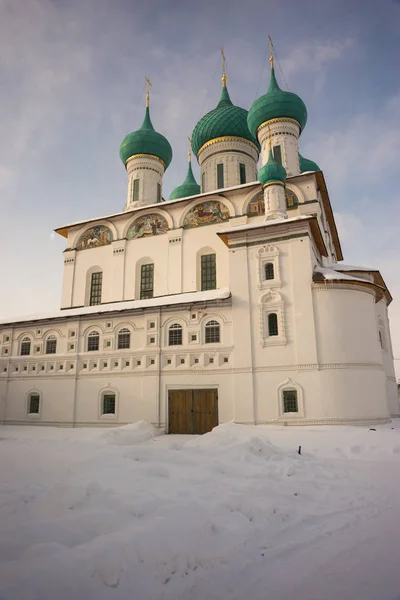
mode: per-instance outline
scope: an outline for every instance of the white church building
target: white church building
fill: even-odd
[[[301,156],[298,142],[307,120],[307,108],[299,97],[278,87],[272,58],[268,92],[256,100],[249,111],[232,104],[223,72],[220,103],[197,123],[192,134],[192,150],[200,165],[200,185],[194,179],[190,159],[185,182],[163,200],[163,175],[173,158],[169,141],[152,127],[147,92],[145,117],[141,127],[124,138],[119,152],[127,173],[127,197],[122,212],[64,225],[55,231],[66,239],[61,307],[57,312],[0,322],[0,423],[72,426],[107,426],[144,420],[171,433],[204,433],[223,421],[250,424],[353,424],[385,422],[400,414],[387,309],[392,299],[379,270],[342,264],[342,252],[324,176],[316,163]]]

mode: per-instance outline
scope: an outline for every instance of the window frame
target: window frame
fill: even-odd
[[[217,189],[223,189],[224,187],[224,163],[217,163],[216,168]]]
[[[159,183],[157,183],[157,200],[156,198],[157,203],[161,203],[162,199],[162,191],[161,184]]]
[[[286,388],[282,390],[282,411],[284,415],[291,414],[298,414],[299,412],[298,392],[297,389],[293,388]],[[290,406],[291,399],[285,398],[286,397],[284,396],[289,394],[294,394],[294,399],[296,410],[286,410],[286,405]]]
[[[136,177],[138,178],[132,179],[132,202],[140,201],[139,200],[140,182],[140,178]]]
[[[183,326],[179,323],[175,322],[168,326],[168,346],[183,346]]]
[[[19,355],[22,356],[30,356],[31,354],[32,344],[32,340],[27,336],[23,338],[22,339],[20,343],[20,350]],[[27,346],[27,350],[26,352],[26,348]]]
[[[245,163],[239,163],[239,184],[241,185],[246,184],[246,167]]]
[[[92,273],[91,272],[90,283],[89,306],[95,306],[101,304],[102,293],[103,271],[97,271]]]
[[[29,416],[33,416],[35,417],[40,416],[41,402],[41,397],[40,393],[35,391],[32,391],[28,393],[27,401],[28,399],[27,406],[27,413]],[[37,410],[33,411],[32,410],[32,402],[35,398],[35,401],[37,398]]]
[[[154,297],[154,263],[148,263],[140,265],[140,299],[150,299]],[[148,272],[146,275],[146,270]]]
[[[202,254],[200,257],[200,287],[201,291],[213,290],[217,289],[217,278],[216,257],[216,253],[211,253],[207,254]],[[206,265],[207,261],[214,264]]]
[[[131,341],[131,333],[130,329],[126,327],[123,327],[118,331],[117,336],[117,349],[119,350],[130,349]],[[124,342],[123,340],[121,344],[121,337],[124,336]]]
[[[99,331],[95,330],[93,330],[87,335],[86,346],[86,351],[88,352],[99,351],[100,347],[100,335]],[[89,347],[93,344],[92,340],[94,340],[97,336],[97,347]]]
[[[54,335],[50,335],[46,338],[45,347],[45,354],[47,355],[56,354],[57,352],[57,337]],[[54,346],[54,350],[49,350],[49,344],[55,345]]]
[[[108,417],[115,417],[117,412],[117,400],[116,393],[112,391],[103,391],[101,395],[101,416]],[[113,404],[113,410],[106,410],[106,401]]]
[[[279,324],[278,313],[273,311],[272,311],[268,313],[267,317],[268,337],[279,337],[280,333],[279,332]]]
[[[276,162],[281,165],[283,164],[282,161],[282,151],[281,144],[276,144],[278,145],[274,145],[272,151],[273,151],[273,155]]]
[[[219,322],[214,318],[206,321],[204,328],[204,344],[217,344],[221,343],[221,326]]]
[[[268,261],[264,263],[264,280],[267,281],[271,281],[275,279],[275,266],[273,261]]]

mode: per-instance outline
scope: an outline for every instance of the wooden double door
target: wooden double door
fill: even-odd
[[[218,395],[216,389],[190,389],[188,390],[170,390],[168,399],[169,409],[169,434],[203,434],[212,430],[218,423]]]

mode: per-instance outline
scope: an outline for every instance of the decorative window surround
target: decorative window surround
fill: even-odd
[[[278,411],[279,419],[284,420],[289,420],[301,418],[305,418],[304,403],[304,396],[302,387],[297,383],[293,382],[291,378],[288,378],[287,380],[281,383],[278,387],[277,391]],[[295,390],[297,392],[297,396],[298,412],[284,412],[284,404],[283,391]]]
[[[265,245],[257,251],[257,270],[258,290],[271,289],[269,288],[279,287],[282,285],[281,281],[279,263],[279,251],[277,247],[272,245]],[[266,270],[265,265],[270,262],[273,266],[274,274],[274,279],[266,279]]]
[[[269,290],[261,297],[259,307],[260,335],[260,343],[262,347],[280,345],[286,345],[287,341],[286,339],[284,313],[284,303],[279,293]],[[278,320],[278,335],[269,336],[268,317],[270,313],[276,313]]]

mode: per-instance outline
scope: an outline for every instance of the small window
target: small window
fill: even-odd
[[[278,331],[278,323],[277,314],[275,313],[270,313],[268,316],[268,332],[269,336],[278,336],[279,332]]]
[[[57,340],[55,336],[54,335],[47,337],[46,346],[46,354],[56,354]]]
[[[99,349],[99,343],[100,337],[98,332],[96,331],[92,331],[88,336],[87,347],[87,351],[98,351]]]
[[[222,163],[218,163],[220,164],[217,164],[217,189],[225,188],[224,187],[224,166]]]
[[[161,184],[159,183],[157,183],[157,203],[160,203],[162,199],[161,190]]]
[[[134,202],[139,200],[139,180],[138,178],[134,180],[133,179],[132,190],[132,201]]]
[[[218,322],[214,320],[210,320],[205,326],[205,343],[219,343],[220,341],[220,326]]]
[[[183,358],[181,358],[180,361],[181,364],[185,364],[185,359]]]
[[[298,412],[298,408],[297,391],[295,390],[284,390],[283,393],[283,407],[284,413],[296,413]]]
[[[124,328],[119,331],[118,336],[118,349],[129,349],[130,347],[130,340],[131,334],[128,328]]]
[[[197,339],[197,335],[195,334],[191,334],[191,341],[196,341]]]
[[[273,280],[274,278],[274,264],[272,263],[266,263],[265,266],[265,279],[268,280]]]
[[[203,172],[202,175],[201,182],[202,180],[202,184],[201,188],[202,187],[201,191],[204,192],[205,192],[205,188],[206,178],[205,172]]]
[[[246,182],[246,169],[245,164],[241,163],[240,162],[239,166],[240,184],[245,184]]]
[[[279,145],[277,145],[273,147],[273,153],[275,160],[278,164],[282,164],[282,157],[281,146]]]
[[[40,401],[40,397],[39,394],[30,394],[29,399],[29,404],[28,408],[29,410],[29,414],[39,414]]]
[[[176,323],[169,327],[169,330],[168,345],[182,345],[183,330],[181,325]]]
[[[115,415],[116,401],[116,399],[115,394],[107,393],[103,395],[102,404],[102,414],[105,415]]]
[[[201,255],[201,291],[216,289],[216,254],[210,254],[206,255]]]
[[[155,359],[151,359],[150,362],[151,365],[154,365],[155,363]]]
[[[90,299],[90,306],[101,304],[102,286],[102,272],[96,272],[92,274],[91,278]]]
[[[141,266],[140,296],[140,299],[144,299],[153,298],[154,286],[154,264],[146,264]]]
[[[31,346],[31,342],[29,338],[28,339],[27,337],[23,339],[21,343],[20,354],[22,356],[30,355]]]

